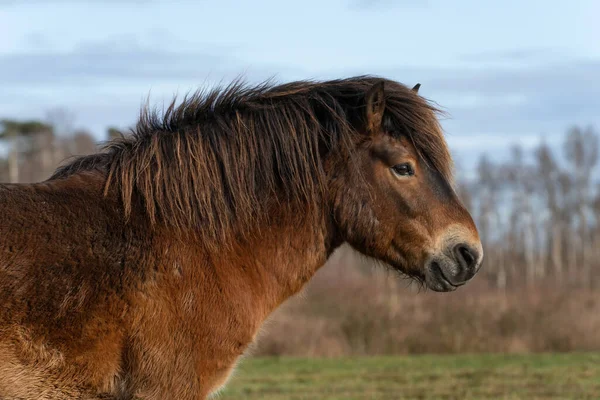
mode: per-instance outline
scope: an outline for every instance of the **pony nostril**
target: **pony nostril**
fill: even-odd
[[[471,269],[475,267],[478,259],[478,254],[476,250],[465,244],[460,244],[455,247],[455,254],[460,264],[467,268]]]
[[[463,258],[466,262],[469,265],[473,263],[474,259],[474,258],[470,252],[466,247],[460,247],[459,250]]]

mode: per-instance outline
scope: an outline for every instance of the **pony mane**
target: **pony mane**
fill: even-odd
[[[296,213],[302,209],[302,217],[313,216],[320,209],[326,189],[327,178],[323,163],[323,155],[333,150],[349,158],[360,134],[357,129],[364,121],[364,97],[369,88],[382,78],[360,76],[352,78],[320,82],[300,81],[279,85],[267,82],[252,87],[238,80],[223,88],[197,92],[187,97],[177,106],[175,98],[163,114],[143,107],[138,123],[128,135],[108,142],[101,153],[81,157],[58,169],[50,179],[62,178],[81,171],[97,170],[107,174],[105,192],[114,187],[119,191],[126,217],[130,216],[136,199],[141,200],[152,224],[162,223],[183,231],[202,231],[217,240],[222,240],[233,233],[242,233],[257,227],[260,219],[267,218],[275,202],[281,205],[294,205]],[[401,131],[397,133],[408,135],[424,160],[451,181],[451,159],[436,116],[438,110],[425,99],[401,84],[385,79],[386,115]]]

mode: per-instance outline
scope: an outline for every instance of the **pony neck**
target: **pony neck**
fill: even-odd
[[[267,308],[276,307],[288,298],[301,290],[304,286],[326,262],[332,251],[330,247],[330,236],[328,230],[324,224],[317,226],[308,223],[294,226],[289,225],[264,228],[252,239],[234,247],[231,256],[236,258],[229,261],[232,265],[243,267],[247,265],[250,270],[244,271],[250,280],[254,280],[262,286]]]
[[[182,275],[198,276],[207,281],[197,282],[198,285],[213,285],[222,288],[223,302],[243,300],[253,306],[261,318],[265,318],[278,306],[291,296],[299,292],[314,275],[326,262],[335,249],[329,224],[304,223],[298,225],[264,226],[254,232],[245,240],[221,247],[204,244],[201,239],[177,240],[171,234],[160,234],[156,241],[163,249],[160,253],[169,254],[168,258],[160,261],[161,265],[180,265],[184,270]]]

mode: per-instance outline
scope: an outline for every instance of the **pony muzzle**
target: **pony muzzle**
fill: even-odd
[[[427,287],[435,291],[443,292],[452,291],[466,283],[474,277],[479,270],[481,266],[483,258],[483,252],[480,243],[474,244],[460,242],[458,243],[449,245],[441,254],[431,256],[427,261],[425,267],[425,280]]]

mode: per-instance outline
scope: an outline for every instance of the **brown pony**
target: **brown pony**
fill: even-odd
[[[222,386],[267,316],[290,296],[298,292],[341,244],[347,243],[361,253],[380,261],[438,291],[452,291],[472,278],[481,264],[482,250],[475,224],[452,190],[451,159],[432,105],[413,90],[389,80],[364,76],[323,82],[302,81],[275,86],[268,83],[253,88],[236,82],[225,88],[190,96],[180,105],[171,104],[163,117],[146,110],[130,136],[110,142],[103,152],[77,159],[60,169],[45,183],[0,186],[0,399],[203,399]]]

